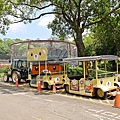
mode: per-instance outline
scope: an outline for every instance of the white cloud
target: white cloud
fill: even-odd
[[[46,17],[44,17],[39,21],[38,25],[43,26],[41,27],[46,27],[49,23],[53,21],[55,16],[54,15],[50,15]]]
[[[15,33],[20,32],[26,31],[25,30],[25,25],[22,23],[14,23],[16,24],[11,24],[9,29],[10,31]]]
[[[9,30],[11,32],[15,32],[13,33],[20,32],[21,32],[25,30],[25,24],[21,22],[19,23],[12,24],[8,27],[10,27]],[[9,15],[7,16],[9,20],[14,22],[15,21],[19,21],[19,19]]]

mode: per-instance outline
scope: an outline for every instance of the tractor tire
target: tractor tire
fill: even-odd
[[[15,85],[16,81],[17,79],[19,84],[21,80],[21,74],[17,71],[13,71],[12,74],[12,80]]]
[[[6,74],[4,74],[3,79],[4,82],[9,82],[9,76],[6,72]]]

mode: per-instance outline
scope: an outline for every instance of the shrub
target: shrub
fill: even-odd
[[[9,69],[9,66],[6,66],[8,67],[3,68],[2,72],[5,73],[7,73]]]

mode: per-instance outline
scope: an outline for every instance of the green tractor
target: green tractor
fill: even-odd
[[[16,82],[17,79],[19,84],[20,83],[22,79],[23,79],[25,82],[28,77],[28,72],[27,63],[26,59],[14,59],[14,61],[13,59],[10,67],[7,73],[4,74],[3,79],[4,82],[9,82],[10,78],[11,78],[13,83],[17,83]]]

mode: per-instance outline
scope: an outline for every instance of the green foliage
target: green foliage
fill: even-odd
[[[92,34],[91,32],[88,36],[84,37],[85,53],[85,56],[92,56],[96,55],[95,47],[96,43],[95,40],[93,32]]]
[[[0,73],[0,77],[3,77],[4,75],[4,73]]]
[[[83,75],[83,68],[77,67],[69,67],[68,70],[69,75]]]
[[[107,0],[98,0],[100,1],[94,0],[88,0],[84,1],[78,0],[32,0],[4,0],[6,1],[1,0],[1,4],[0,19],[1,22],[0,27],[0,33],[5,34],[6,30],[8,29],[10,24],[13,23],[24,22],[25,24],[30,23],[34,20],[39,19],[44,15],[53,14],[55,15],[55,18],[52,23],[47,26],[52,29],[53,36],[54,35],[56,35],[60,37],[60,39],[63,39],[69,35],[69,36],[73,37],[78,48],[78,50],[81,56],[83,56],[85,51],[84,48],[85,50],[84,44],[82,39],[82,35],[85,30],[85,29],[89,29],[94,25],[98,23],[102,23],[105,21],[104,20],[108,19],[111,13],[113,17],[118,18],[116,17],[120,15],[118,12],[120,7],[119,2],[119,0],[111,0],[113,1]],[[55,9],[45,12],[44,10],[49,8],[50,6]],[[13,17],[11,20],[9,16]]]
[[[8,73],[9,67],[8,65],[7,67],[6,67],[2,69],[2,73]]]
[[[0,74],[3,75],[3,74],[8,72],[9,68],[8,65],[7,67],[1,68],[0,69]]]
[[[0,53],[3,54],[10,55],[10,44],[14,43],[14,41],[10,39],[6,39],[3,41],[4,40],[0,40]]]
[[[113,16],[112,14],[108,19],[105,20],[103,24],[101,24],[98,26],[94,27],[93,31],[95,34],[94,33],[95,37],[95,41],[97,44],[95,46],[95,50],[97,55],[104,54],[115,54],[120,55],[120,51],[119,53],[120,49],[120,21],[118,20],[118,16],[114,17]],[[118,12],[119,14],[119,11]]]

